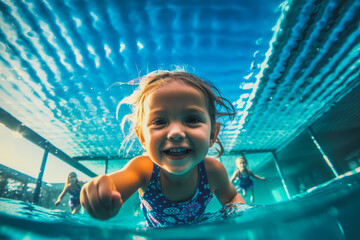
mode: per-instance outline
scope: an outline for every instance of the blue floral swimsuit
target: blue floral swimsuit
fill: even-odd
[[[69,206],[73,208],[78,207],[76,206],[80,205],[80,194],[81,188],[80,186],[74,190],[69,190],[70,197],[69,202]]]
[[[254,183],[253,181],[248,174],[244,175],[239,174],[239,187],[245,190],[245,191],[251,188],[252,186],[253,188]]]
[[[150,182],[143,196],[139,195],[141,203],[140,207],[143,211],[146,221],[148,227],[163,227],[179,225],[193,222],[199,218],[204,212],[206,207],[212,198],[213,195],[210,189],[206,173],[204,161],[201,161],[198,165],[198,185],[197,190],[193,197],[189,200],[184,202],[174,202],[167,199],[163,194],[160,185],[160,167],[154,163],[153,170]]]

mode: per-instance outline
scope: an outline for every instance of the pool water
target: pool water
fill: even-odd
[[[157,229],[146,229],[143,216],[123,216],[119,214],[116,218],[106,221],[95,220],[85,213],[74,215],[60,211],[49,210],[32,204],[8,199],[0,199],[0,239],[220,239],[330,239],[358,239],[360,232],[358,225],[360,213],[360,172],[349,176],[343,176],[316,188],[309,192],[295,197],[291,200],[269,205],[238,205],[232,213],[213,212],[207,213],[198,223],[177,227]]]

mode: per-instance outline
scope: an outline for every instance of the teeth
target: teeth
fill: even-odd
[[[174,149],[169,149],[169,152],[173,153],[177,153],[182,152],[187,150],[184,148],[172,148]]]
[[[168,154],[175,156],[180,156],[186,153],[187,151],[187,149],[185,148],[172,148],[168,150],[167,149]]]

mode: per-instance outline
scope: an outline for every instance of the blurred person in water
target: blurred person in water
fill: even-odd
[[[78,213],[81,207],[80,202],[80,197],[81,185],[79,181],[75,172],[70,172],[67,177],[66,180],[64,188],[60,195],[55,203],[56,206],[58,206],[63,198],[68,192],[70,195],[69,205],[71,208],[71,213],[73,214]]]
[[[261,177],[255,174],[249,169],[247,168],[248,164],[247,160],[242,156],[241,156],[236,159],[236,166],[237,168],[230,179],[230,182],[235,182],[238,178],[239,182],[239,186],[241,191],[242,196],[246,197],[245,196],[250,192],[250,203],[254,203],[255,199],[254,198],[254,181],[250,177],[255,178],[264,181],[267,179],[265,177]]]

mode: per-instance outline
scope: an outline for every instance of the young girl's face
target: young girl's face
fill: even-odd
[[[236,160],[236,164],[239,169],[245,169],[247,165],[247,163],[245,159],[243,158],[239,158]]]
[[[73,175],[69,175],[69,183],[73,184],[76,183],[77,178],[76,175],[72,174]]]
[[[211,123],[206,100],[203,94],[198,90],[181,82],[175,80],[171,80],[166,85],[159,88],[150,94],[145,101],[144,106],[144,121],[142,127],[142,132],[137,132],[140,141],[146,150],[150,158],[158,165],[169,172],[178,175],[184,174],[190,170],[203,160],[217,136],[219,126],[216,124],[216,130],[211,135]]]

